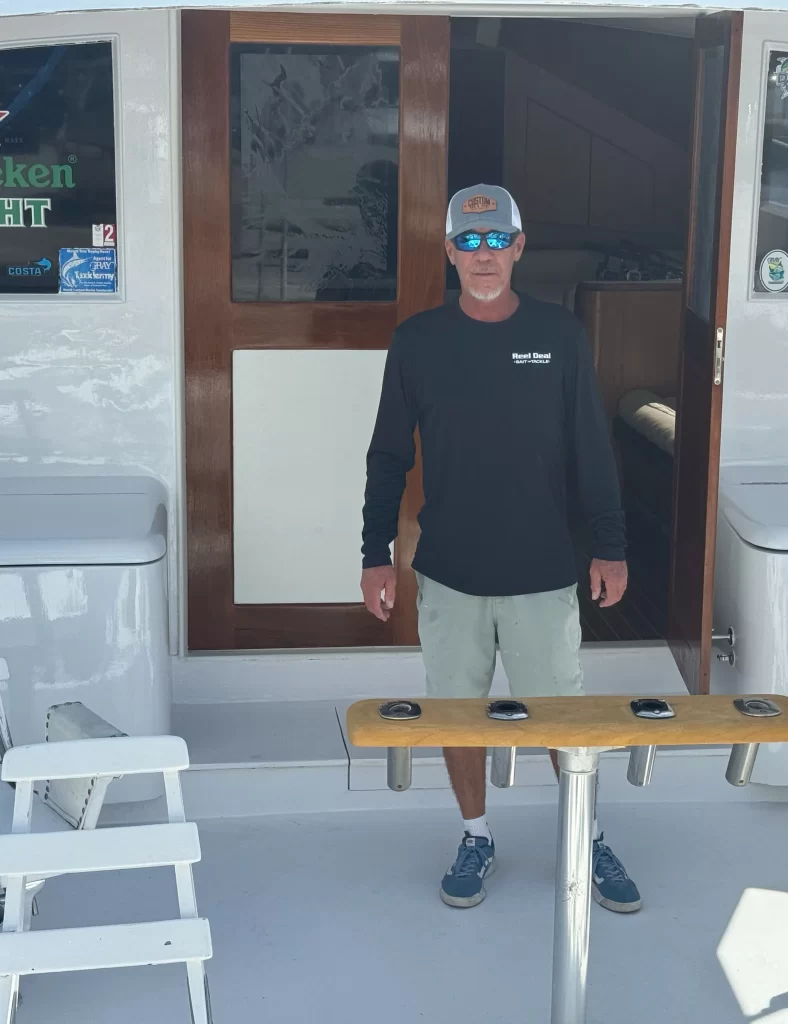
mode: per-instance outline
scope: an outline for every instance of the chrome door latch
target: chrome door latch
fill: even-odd
[[[714,374],[714,384],[718,386],[722,384],[724,354],[724,341],[725,333],[724,328],[718,327],[716,331]]]

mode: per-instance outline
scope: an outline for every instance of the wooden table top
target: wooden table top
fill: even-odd
[[[630,707],[630,696],[541,697],[524,700],[530,718],[516,723],[488,719],[486,712],[489,699],[415,699],[422,706],[421,718],[410,721],[389,721],[380,717],[379,709],[384,700],[365,700],[354,704],[348,709],[347,720],[350,742],[361,747],[492,747],[625,747],[635,745],[686,745],[738,744],[756,742],[788,742],[788,696],[769,694],[764,696],[778,705],[784,713],[774,717],[747,717],[733,706],[734,695],[692,696],[688,695],[665,698],[677,714],[673,719],[649,720],[636,717]],[[761,696],[747,693],[746,698]]]

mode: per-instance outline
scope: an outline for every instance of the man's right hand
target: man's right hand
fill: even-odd
[[[395,602],[396,588],[396,575],[394,567],[390,565],[385,565],[362,570],[361,587],[366,607],[370,612],[383,622],[388,621]]]

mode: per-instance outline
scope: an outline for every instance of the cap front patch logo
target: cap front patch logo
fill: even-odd
[[[464,201],[462,207],[462,212],[466,214],[485,213],[497,210],[497,200],[487,196],[479,194]]]

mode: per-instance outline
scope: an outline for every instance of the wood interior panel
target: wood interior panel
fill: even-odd
[[[184,312],[186,396],[185,405],[185,439],[187,516],[188,628],[189,646],[195,649],[220,649],[233,647],[231,620],[232,595],[231,362],[231,346],[226,342],[230,308],[230,258],[217,259],[217,254],[230,254],[228,82],[229,14],[212,12],[184,12],[182,18],[183,150]]]
[[[400,322],[421,310],[440,305],[444,300],[445,262],[445,213],[448,201],[447,180],[450,35],[449,19],[444,17],[416,17],[403,20],[402,28],[402,48],[400,148],[400,195],[407,198],[400,205],[400,244],[398,318]],[[416,616],[417,583],[411,566],[419,535],[417,516],[423,504],[420,447],[417,443],[417,462],[409,475],[400,511],[395,557],[397,576],[397,600],[391,620],[394,644],[414,646],[419,643]]]
[[[697,205],[697,170],[699,154],[700,106],[696,99],[692,201],[685,289],[683,339],[675,455],[673,535],[668,636],[672,652],[689,691],[707,694],[710,688],[713,617],[713,592],[717,518],[722,404],[722,387],[714,384],[714,353],[716,328],[726,328],[731,229],[743,18],[741,11],[698,18],[696,33],[698,54],[704,46],[725,45],[727,54],[724,76],[726,93],[721,112],[720,154],[717,184],[717,217],[712,274],[712,322],[705,322],[688,307],[687,296],[691,294]]]
[[[594,361],[607,414],[611,422],[616,414],[619,400],[627,392],[636,388],[646,388],[663,397],[677,396],[678,384],[683,302],[681,281],[667,282],[583,282],[578,285],[576,296],[576,311],[584,323],[594,355]]]
[[[529,719],[517,722],[502,722],[489,719],[486,713],[487,699],[418,699],[422,712],[420,718],[410,721],[386,721],[379,716],[380,700],[365,700],[351,706],[346,716],[351,744],[362,747],[518,746],[523,747],[624,747],[634,745],[657,745],[661,746],[731,744],[758,742],[788,742],[788,696],[769,694],[768,698],[781,708],[781,715],[768,718],[747,717],[734,708],[732,695],[666,697],[676,714],[674,719],[650,720],[638,718],[632,713],[629,696],[535,697],[526,700]]]
[[[234,42],[306,45],[399,45],[401,19],[397,16],[378,14],[307,14],[254,11],[238,11],[230,13],[230,40]]]

